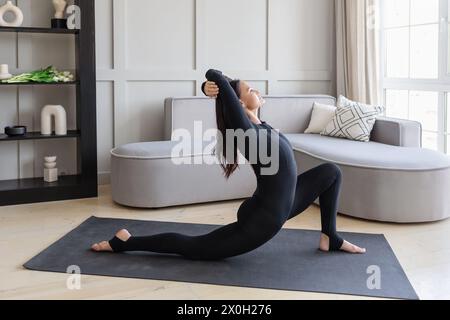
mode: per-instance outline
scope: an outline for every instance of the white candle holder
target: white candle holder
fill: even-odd
[[[11,78],[12,76],[9,72],[9,68],[7,64],[1,64],[0,67],[0,80],[6,80]]]
[[[58,170],[56,167],[57,162],[56,164],[57,157],[55,156],[48,156],[44,158],[45,162],[44,163],[44,181],[49,182],[54,182],[58,180]]]

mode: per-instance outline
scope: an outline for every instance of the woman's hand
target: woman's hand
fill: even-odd
[[[216,84],[216,83],[211,81],[207,81],[205,87],[205,94],[209,97],[213,98],[217,98],[218,94],[219,94],[219,88]]]

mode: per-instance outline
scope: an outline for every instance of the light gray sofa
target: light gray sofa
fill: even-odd
[[[324,162],[333,162],[341,168],[343,175],[339,204],[339,213],[366,219],[403,223],[441,220],[450,216],[450,202],[447,197],[450,192],[450,157],[441,153],[421,148],[421,126],[418,122],[382,117],[377,120],[369,142],[360,142],[303,133],[308,126],[314,101],[326,104],[336,104],[335,98],[330,96],[302,96],[265,96],[266,103],[260,110],[260,118],[286,134],[292,145],[300,174]],[[252,195],[256,186],[256,179],[249,163],[241,165],[228,181],[223,177],[222,170],[218,164],[208,165],[204,161],[216,159],[212,153],[202,151],[209,143],[201,142],[202,148],[174,157],[171,150],[180,142],[172,141],[172,133],[178,129],[185,129],[200,141],[201,136],[207,129],[216,128],[214,99],[200,97],[168,98],[165,102],[165,141],[158,141],[128,144],[111,150],[111,184],[113,201],[126,206],[155,208],[168,206],[246,198]],[[174,164],[173,159],[192,160],[192,164]],[[201,121],[202,129],[194,134],[194,121]]]

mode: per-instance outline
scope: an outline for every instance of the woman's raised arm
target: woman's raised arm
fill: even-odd
[[[206,93],[205,88],[205,87],[208,81],[206,81],[202,84],[201,88],[202,92],[207,96],[210,96]],[[226,81],[230,82],[233,80],[225,75],[222,75],[228,80]]]
[[[223,75],[221,71],[210,69],[206,74],[206,78],[210,81],[214,81],[219,88],[219,94],[218,99],[222,99],[223,105],[223,111],[225,119],[229,121],[229,125],[231,126],[231,129],[243,129],[244,131],[253,127],[252,123],[248,117],[237,95],[231,86],[227,78]]]

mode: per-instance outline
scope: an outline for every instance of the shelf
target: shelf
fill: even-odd
[[[39,132],[30,132],[23,136],[18,136],[10,137],[4,134],[0,134],[0,142],[12,141],[25,140],[35,140],[54,139],[75,138],[77,138],[81,136],[80,131],[78,130],[69,130],[66,135],[60,136],[54,135],[56,134],[48,135],[43,135]]]
[[[79,81],[62,82],[46,83],[31,82],[27,83],[2,83],[0,80],[0,86],[42,86],[69,85],[78,85],[79,83]]]
[[[76,29],[54,29],[50,28],[34,27],[0,27],[0,32],[9,32],[28,33],[32,33],[53,34],[78,34],[80,30]]]
[[[0,146],[5,142],[26,140],[30,141],[52,139],[67,139],[60,142],[76,142],[76,155],[72,158],[76,163],[77,175],[60,176],[56,182],[50,183],[45,182],[42,177],[0,181],[0,206],[84,198],[97,197],[98,193],[97,134],[96,89],[95,20],[95,0],[75,0],[72,2],[80,8],[80,19],[83,25],[82,29],[50,29],[50,21],[48,27],[0,27],[0,34],[8,33],[17,40],[26,35],[41,34],[49,34],[50,38],[52,33],[61,35],[55,37],[65,37],[74,42],[74,51],[76,76],[72,82],[35,83],[0,83],[0,93],[8,88],[14,90],[18,90],[16,98],[20,98],[20,87],[29,87],[36,90],[44,89],[46,85],[50,89],[61,89],[61,86],[76,91],[72,98],[75,102],[75,114],[76,130],[68,131],[68,135],[60,136],[53,135],[44,136],[39,132],[29,132],[24,136],[10,137],[3,134],[4,127],[0,127]],[[20,50],[28,50],[28,46],[19,49],[15,43],[13,48],[18,55]],[[6,170],[10,169],[15,171],[16,163],[8,164],[13,167],[9,169],[7,163],[3,164]],[[43,164],[35,175],[44,175]],[[6,115],[0,105],[0,119]],[[27,36],[24,40],[32,46],[31,39]],[[22,71],[21,66],[14,71],[17,73]],[[11,150],[12,156],[16,157],[15,150]],[[8,178],[17,178],[21,175],[13,175]],[[60,152],[65,152],[63,147]],[[44,159],[37,159],[38,162]],[[69,137],[73,141],[68,141]]]
[[[43,177],[35,178],[30,178],[0,181],[0,204],[1,206],[40,202],[64,200],[84,198],[97,197],[97,184],[95,180],[90,181],[81,175],[58,176],[58,181],[52,182],[45,182]]]
[[[81,182],[81,176],[77,175],[69,175],[67,176],[59,176],[58,181],[52,182],[45,182],[43,177],[37,178],[28,178],[22,179],[6,180],[0,181],[0,191],[23,190],[32,189],[49,188],[66,186],[70,186],[79,185]]]

